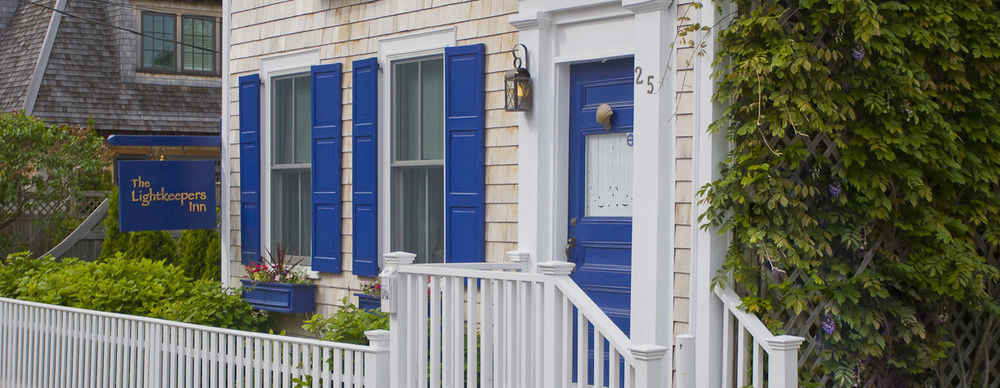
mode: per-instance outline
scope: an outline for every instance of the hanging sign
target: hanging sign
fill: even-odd
[[[123,160],[118,162],[119,218],[120,230],[124,232],[139,231],[188,229],[214,229],[216,225],[215,196],[215,161],[131,161]]]

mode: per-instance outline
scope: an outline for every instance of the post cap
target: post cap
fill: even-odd
[[[380,330],[370,330],[363,332],[369,341],[370,345],[377,348],[388,348],[390,339],[390,331],[384,330],[378,329]]]
[[[385,264],[407,265],[412,264],[415,260],[416,255],[413,253],[398,251],[394,252],[390,252],[383,255]]]
[[[803,337],[784,335],[777,336],[766,339],[767,344],[771,349],[779,351],[796,350],[799,348],[805,339]]]
[[[644,344],[640,345],[635,345],[629,348],[634,358],[641,361],[653,361],[662,359],[668,350],[668,347],[652,344]]]
[[[546,262],[538,263],[539,270],[542,274],[549,275],[560,276],[565,275],[569,275],[575,268],[575,264],[563,261],[548,261]]]

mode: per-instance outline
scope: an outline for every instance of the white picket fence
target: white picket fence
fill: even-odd
[[[725,310],[723,314],[722,337],[722,387],[726,388],[751,386],[755,388],[767,387],[772,388],[791,388],[798,387],[798,350],[804,340],[802,337],[772,334],[758,317],[741,309],[741,299],[731,290],[716,287],[714,291],[716,295],[723,303]]]
[[[389,333],[382,330],[367,332],[371,345],[364,346],[216,328],[171,321],[0,298],[0,386],[9,387],[294,387],[293,379],[302,379],[314,387],[388,388]]]
[[[661,346],[635,345],[569,277],[573,264],[562,262],[539,263],[539,273],[520,272],[526,268],[522,263],[438,264],[412,265],[413,255],[405,253],[386,254],[386,264],[397,266],[397,313],[390,314],[393,352],[394,387],[568,387],[566,386],[659,388],[663,377],[659,367],[667,349]]]

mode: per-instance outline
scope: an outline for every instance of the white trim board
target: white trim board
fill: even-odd
[[[385,38],[380,40],[377,56],[379,64],[378,99],[378,209],[378,252],[388,252],[391,245],[391,199],[392,181],[390,172],[391,160],[391,100],[392,61],[402,60],[438,54],[443,55],[445,47],[455,46],[457,41],[455,27]],[[382,260],[381,253],[378,260]]]
[[[260,89],[261,97],[261,119],[259,137],[261,153],[260,162],[260,192],[261,248],[265,249],[272,246],[271,227],[271,163],[271,95],[270,90],[272,78],[291,74],[308,73],[313,65],[320,65],[320,52],[318,48],[308,50],[265,57],[261,61],[260,75],[261,81]],[[308,269],[312,272],[311,265]]]

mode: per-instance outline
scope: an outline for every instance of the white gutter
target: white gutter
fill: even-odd
[[[28,89],[25,96],[23,108],[27,114],[32,114],[34,106],[47,65],[51,51],[62,17],[62,12],[65,11],[67,0],[57,0],[50,21],[36,64],[29,81]]]

